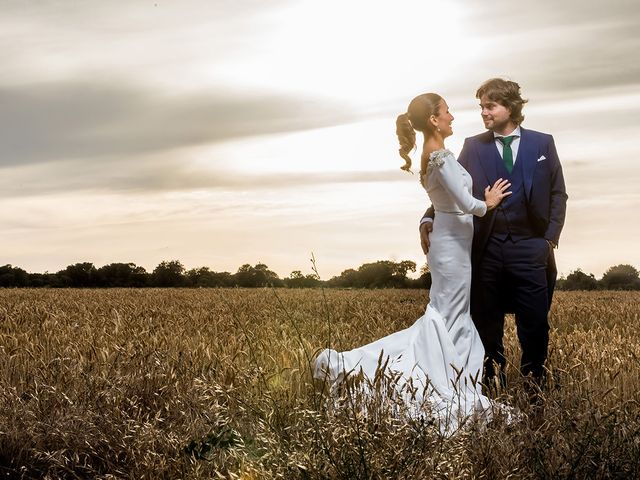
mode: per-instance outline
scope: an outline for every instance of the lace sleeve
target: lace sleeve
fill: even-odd
[[[469,213],[478,216],[484,216],[486,213],[486,203],[475,198],[464,185],[462,173],[452,152],[446,149],[442,149],[431,153],[428,164],[434,175],[451,196],[459,207],[465,213]]]

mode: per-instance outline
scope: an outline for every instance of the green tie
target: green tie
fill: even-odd
[[[516,136],[507,136],[505,137],[497,137],[499,141],[503,144],[503,158],[504,164],[508,172],[511,173],[513,169],[513,153],[511,147],[512,142]]]

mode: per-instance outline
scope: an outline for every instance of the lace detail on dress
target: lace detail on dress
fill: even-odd
[[[451,151],[447,149],[441,149],[433,152],[429,155],[430,161],[429,159],[428,165],[432,167],[441,167],[444,163],[444,157],[449,155],[453,155]]]
[[[443,149],[437,150],[430,153],[429,157],[429,161],[427,163],[427,170],[431,167],[441,167],[444,163],[444,157],[449,155],[455,158],[452,152],[445,148]],[[427,171],[421,171],[420,170],[419,178],[420,184],[427,188],[425,181],[427,177]]]

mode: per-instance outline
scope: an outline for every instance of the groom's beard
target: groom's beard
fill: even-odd
[[[505,121],[503,121],[499,122],[492,119],[486,121],[483,117],[483,122],[487,130],[494,132],[503,130],[510,122],[510,118]]]

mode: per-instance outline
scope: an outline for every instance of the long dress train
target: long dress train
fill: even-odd
[[[421,176],[421,182],[428,194],[436,211],[427,260],[432,278],[429,303],[424,314],[411,326],[363,346],[344,352],[326,349],[319,354],[314,364],[314,378],[328,380],[335,385],[343,380],[345,375],[361,373],[369,380],[373,380],[380,363],[391,373],[400,377],[396,387],[411,411],[427,412],[438,420],[441,433],[446,436],[454,433],[469,417],[490,416],[491,402],[481,393],[481,385],[484,351],[480,338],[470,316],[471,246],[473,234],[473,215],[483,216],[486,212],[486,203],[476,199],[471,195],[472,179],[449,150],[444,149],[431,153],[426,175]]]

